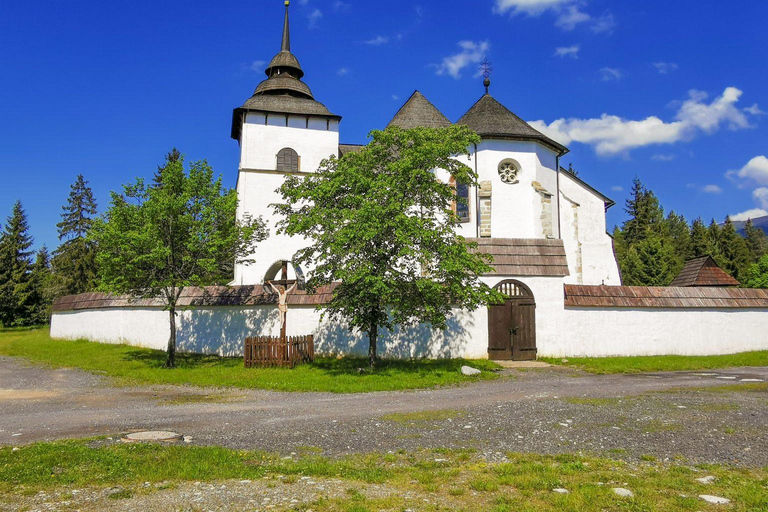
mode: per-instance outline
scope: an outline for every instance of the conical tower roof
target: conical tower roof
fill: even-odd
[[[265,71],[268,78],[259,84],[251,97],[239,108],[234,110],[232,126],[232,138],[239,140],[243,119],[243,113],[250,111],[270,113],[291,114],[324,117],[336,119],[341,117],[333,114],[321,103],[316,101],[308,85],[301,81],[305,74],[297,58],[291,53],[289,13],[290,2],[285,0],[285,15],[280,52],[274,56]]]
[[[568,148],[546,136],[531,126],[491,96],[487,89],[491,82],[487,80],[486,93],[456,122],[467,126],[476,132],[482,137],[488,139],[494,138],[520,140],[532,140],[540,142],[558,152],[561,156],[569,152]]]
[[[417,127],[436,128],[444,128],[452,125],[449,119],[432,104],[422,93],[417,90],[411,96],[388,124],[387,127],[394,126],[404,129],[409,129]]]

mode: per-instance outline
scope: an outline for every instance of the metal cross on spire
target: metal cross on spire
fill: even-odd
[[[486,56],[480,64],[480,69],[479,67],[481,73],[484,78],[484,85],[486,90],[486,94],[490,93],[489,92],[490,81],[490,77],[493,71],[492,63],[488,60]]]

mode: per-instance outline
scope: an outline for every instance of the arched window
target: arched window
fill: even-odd
[[[454,177],[452,175],[449,181],[451,187],[452,187],[457,198],[461,198],[461,200],[454,200],[452,204],[452,208],[459,218],[462,223],[470,221],[469,204],[469,185],[457,183]]]
[[[282,148],[277,155],[277,171],[297,172],[299,171],[300,163],[300,158],[295,150],[291,148]]]

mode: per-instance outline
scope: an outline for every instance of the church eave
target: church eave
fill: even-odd
[[[231,138],[239,141],[242,129],[242,125],[244,121],[244,115],[248,113],[256,113],[270,115],[274,114],[278,115],[325,119],[337,121],[341,121],[342,117],[338,115],[329,112],[325,113],[311,112],[293,111],[289,109],[278,109],[252,108],[245,105],[233,110],[231,133]]]

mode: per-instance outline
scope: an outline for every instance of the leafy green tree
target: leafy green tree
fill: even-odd
[[[698,257],[708,255],[710,254],[710,247],[708,239],[708,233],[707,228],[700,217],[695,219],[691,227],[690,243],[691,253],[691,257]]]
[[[338,282],[326,311],[331,317],[347,320],[350,329],[357,328],[368,335],[370,366],[374,368],[377,357],[377,336],[380,328],[391,330],[396,325],[410,325],[420,322],[444,329],[453,307],[471,308],[502,300],[499,294],[480,281],[480,276],[490,270],[489,258],[472,251],[472,246],[455,233],[460,221],[450,206],[455,198],[452,186],[435,179],[434,169],[445,169],[459,185],[476,185],[477,175],[458,156],[468,155],[467,148],[480,140],[475,133],[462,125],[443,129],[415,128],[407,131],[396,128],[371,132],[371,142],[359,152],[325,160],[317,171],[305,177],[289,176],[279,190],[285,203],[275,205],[275,211],[285,219],[279,225],[279,232],[307,237],[311,245],[298,252],[296,260],[314,268],[307,285],[310,290]]]
[[[763,255],[757,263],[751,265],[745,275],[744,285],[748,288],[768,288],[768,255]]]
[[[763,230],[755,226],[750,218],[744,226],[744,234],[750,254],[751,259],[753,263],[757,262],[768,250],[768,238]]]
[[[52,261],[52,266],[55,279],[51,280],[49,294],[55,297],[78,294],[93,290],[97,287],[96,248],[94,241],[87,236],[92,227],[97,210],[97,205],[90,187],[82,175],[78,175],[75,182],[71,187],[66,206],[62,207],[63,212],[61,216],[62,220],[57,224],[59,240],[63,242],[55,252]]]
[[[179,299],[185,287],[221,284],[232,279],[232,262],[236,260],[247,262],[255,244],[268,236],[262,218],[238,222],[236,215],[238,201],[236,191],[223,188],[221,177],[214,178],[213,171],[206,161],[194,162],[186,172],[183,157],[175,158],[170,154],[150,186],[140,179],[125,186],[122,194],[112,193],[110,206],[104,217],[95,223],[92,232],[98,248],[96,260],[99,271],[101,290],[128,295],[138,298],[159,298],[163,301],[171,319],[166,366],[175,366],[176,338],[176,317]]]
[[[28,314],[33,298],[30,282],[30,274],[32,266],[32,250],[33,238],[29,235],[28,220],[19,200],[14,204],[11,216],[8,219],[5,227],[0,235],[0,323],[6,327],[31,323]]]

